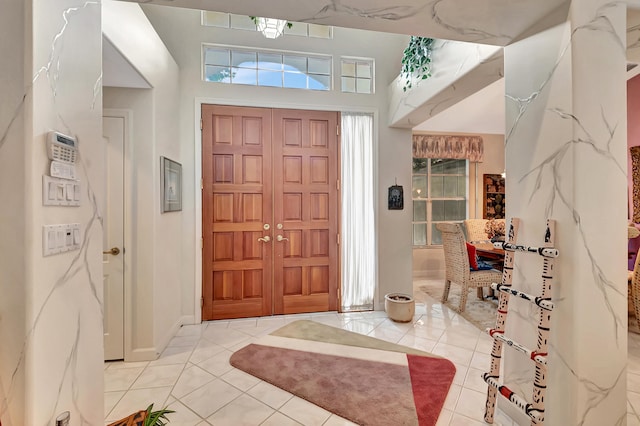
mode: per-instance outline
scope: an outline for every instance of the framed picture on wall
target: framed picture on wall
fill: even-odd
[[[161,211],[163,212],[182,211],[182,165],[165,157],[161,157]]]
[[[399,185],[394,185],[388,188],[388,210],[403,210],[404,203],[403,196],[403,187]]]

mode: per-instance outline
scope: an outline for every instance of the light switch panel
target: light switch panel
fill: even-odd
[[[72,223],[74,224],[43,225],[43,256],[49,256],[55,254],[80,249],[81,240],[80,223]]]
[[[42,187],[43,205],[48,206],[80,206],[81,202],[81,188],[80,181],[75,180],[73,181],[43,175],[43,180]]]

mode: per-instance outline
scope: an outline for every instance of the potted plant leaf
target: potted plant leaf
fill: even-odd
[[[108,426],[165,426],[169,421],[165,414],[175,413],[175,411],[165,408],[157,411],[153,411],[153,403],[148,406],[146,410],[141,410],[115,422],[109,424]]]

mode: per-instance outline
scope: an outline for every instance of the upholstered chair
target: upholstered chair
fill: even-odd
[[[447,301],[451,284],[452,282],[462,286],[459,308],[459,312],[464,312],[469,290],[484,287],[490,287],[492,283],[500,283],[502,278],[502,273],[494,269],[473,271],[470,268],[469,256],[467,252],[466,241],[460,224],[454,223],[440,223],[435,226],[441,232],[445,261],[445,285],[442,300],[443,303]]]
[[[464,224],[466,231],[467,240],[471,242],[478,241],[485,241],[490,239],[485,231],[485,226],[488,221],[487,219],[468,219],[464,221]]]

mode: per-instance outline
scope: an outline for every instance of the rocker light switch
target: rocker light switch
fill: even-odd
[[[48,206],[80,206],[81,190],[80,181],[72,181],[44,175],[42,187],[43,205]]]
[[[47,256],[68,251],[76,250],[80,248],[81,239],[80,224],[78,223],[73,223],[71,224],[49,225],[43,225],[43,255]]]

